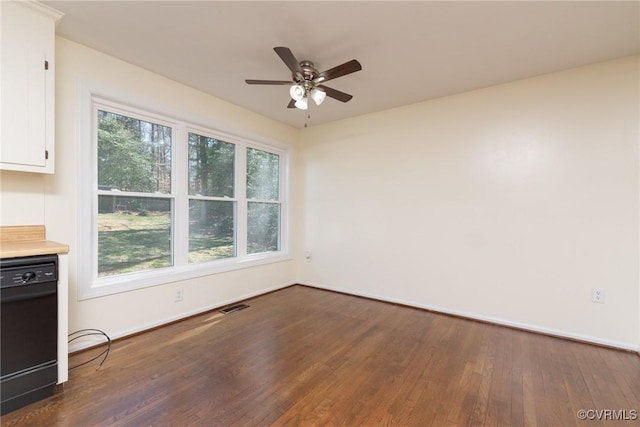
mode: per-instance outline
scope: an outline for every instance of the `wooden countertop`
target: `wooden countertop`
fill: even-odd
[[[68,245],[46,240],[39,241],[9,242],[0,242],[0,258],[8,258],[28,256],[54,254],[59,254],[68,253],[69,249]]]
[[[28,256],[56,254],[64,254],[69,252],[68,245],[51,241],[45,239],[45,230],[44,226],[36,225],[38,226],[0,226],[0,258],[8,258]]]

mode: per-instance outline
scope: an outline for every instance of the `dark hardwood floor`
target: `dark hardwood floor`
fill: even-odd
[[[51,397],[3,416],[0,420],[1,426],[302,426],[325,425],[366,426],[505,426],[640,425],[634,414],[640,415],[640,357],[636,354],[584,344],[296,285],[246,302],[250,308],[228,315],[208,313],[114,343],[111,354],[101,369],[96,371],[97,363],[70,371],[70,380]],[[86,352],[71,356],[71,366],[92,357]],[[584,409],[592,420],[580,421],[578,411]]]

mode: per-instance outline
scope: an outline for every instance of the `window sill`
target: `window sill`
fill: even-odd
[[[96,279],[89,289],[79,289],[78,300],[86,300],[149,287],[216,274],[291,260],[291,256],[285,252],[274,252],[272,253],[247,255],[241,259],[235,258],[224,259],[201,263],[170,267]]]

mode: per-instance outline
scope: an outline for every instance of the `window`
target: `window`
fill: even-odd
[[[81,179],[81,233],[91,237],[79,251],[87,258],[80,261],[80,298],[86,298],[272,262],[288,259],[288,235],[286,193],[287,184],[285,180],[288,157],[287,151],[273,144],[249,140],[198,126],[172,117],[163,116],[91,96],[91,130],[86,132],[94,143],[80,150],[82,162],[92,165]]]
[[[237,202],[235,195],[235,145],[218,139],[189,132],[188,136],[189,142],[189,262],[200,262],[236,256],[236,237],[235,237]]]
[[[248,203],[247,212],[247,227],[248,231],[247,252],[252,253],[275,251],[279,249],[280,223],[279,155],[252,148],[247,148],[246,190]]]
[[[97,114],[97,146],[98,204],[97,208],[98,254],[97,277],[120,274],[173,265],[172,244],[173,202],[171,165],[173,132],[171,127],[98,109]]]

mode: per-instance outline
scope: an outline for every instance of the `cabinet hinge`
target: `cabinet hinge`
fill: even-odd
[[[45,70],[48,70],[49,69],[49,65],[48,61],[45,60],[44,65]]]
[[[48,160],[49,159],[49,155],[48,150],[45,150],[45,160]]]

